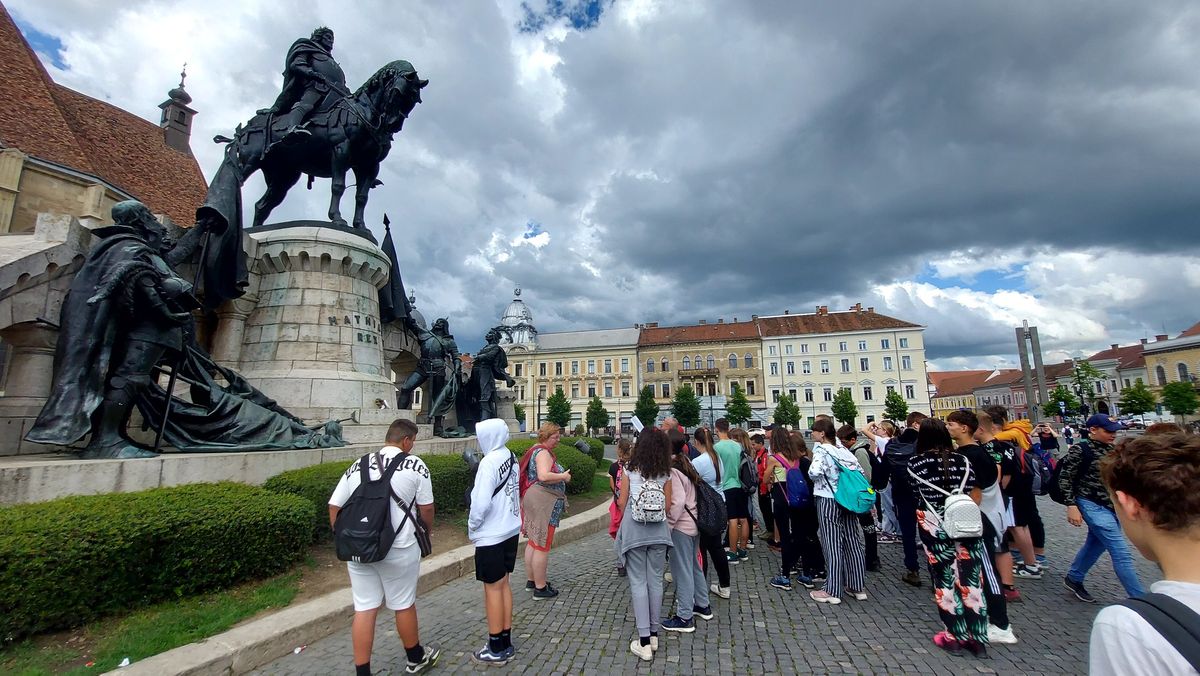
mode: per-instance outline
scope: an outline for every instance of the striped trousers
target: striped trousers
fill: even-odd
[[[857,515],[839,506],[833,498],[816,496],[819,525],[819,537],[824,553],[827,575],[824,591],[832,596],[841,597],[846,589],[857,591],[865,591],[865,543]]]

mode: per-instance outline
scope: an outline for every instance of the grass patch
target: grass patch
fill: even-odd
[[[93,622],[63,641],[64,634],[26,640],[0,652],[0,672],[34,676],[54,674],[99,674],[115,668],[127,656],[132,662],[223,632],[239,622],[264,610],[287,606],[297,594],[300,571],[295,571],[265,581],[246,584],[233,589],[154,605],[120,618]]]

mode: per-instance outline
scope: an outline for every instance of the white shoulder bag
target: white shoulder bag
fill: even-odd
[[[950,539],[956,540],[983,537],[982,511],[970,496],[963,493],[970,470],[968,466],[958,489],[951,493],[922,478],[909,469],[909,474],[918,481],[947,496],[941,516],[941,528]],[[929,511],[937,513],[925,498],[922,499]]]

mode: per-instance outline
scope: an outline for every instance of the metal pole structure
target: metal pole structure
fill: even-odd
[[[1029,336],[1029,328],[1028,321],[1023,321],[1023,326],[1016,329],[1018,353],[1022,371],[1022,381],[1026,398],[1029,421],[1036,423],[1039,418],[1034,401],[1032,375],[1029,360],[1027,340]]]

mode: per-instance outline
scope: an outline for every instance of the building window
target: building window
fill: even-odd
[[[788,355],[793,354],[793,345],[791,344],[787,344],[785,345],[784,346],[784,352]]]
[[[887,394],[890,394],[895,392],[895,386],[893,385],[888,385],[887,384],[886,389]]]
[[[886,355],[883,359],[883,371],[893,371],[893,362],[892,357]]]
[[[751,379],[746,381],[746,394],[749,396],[753,396],[756,394],[755,387],[755,381]]]
[[[777,362],[771,362],[769,365],[770,375],[775,376],[779,375],[778,370],[778,366],[779,366]]]
[[[588,383],[588,397],[593,399],[596,395],[596,387],[594,383]]]
[[[860,340],[858,343],[858,347],[859,351],[865,351],[868,349],[866,340]]]
[[[539,399],[544,399],[547,393],[547,389],[545,385],[539,385]]]
[[[738,365],[738,358],[736,354],[730,353],[728,357],[729,367],[736,369]]]
[[[733,392],[734,386],[740,386],[739,381],[735,380],[729,380],[727,386],[729,392]]]
[[[1123,381],[1124,383],[1124,387],[1127,388],[1131,387],[1131,383],[1129,379],[1125,378]]]
[[[914,386],[912,385],[905,385],[905,395],[907,399],[915,399]]]
[[[823,390],[823,400],[826,402],[831,402],[833,398],[832,387],[824,387]]]
[[[847,341],[840,341],[839,344],[839,351],[844,352],[848,350],[848,345]]]
[[[826,374],[830,373],[830,368],[828,360],[821,360],[821,373]]]
[[[547,375],[547,362],[539,362],[539,375],[543,377]]]
[[[885,350],[890,349],[890,339],[881,339],[881,349]]]
[[[818,344],[819,352],[823,353],[827,351],[827,343],[822,342]]]
[[[702,365],[703,361],[701,355],[695,355],[694,360],[694,368],[699,369],[704,367]]]
[[[611,383],[605,383],[604,388],[604,396],[607,398],[611,398],[613,395],[613,388]]]
[[[588,360],[587,365],[587,374],[596,374],[596,364],[595,360]]]
[[[780,400],[780,391],[772,388],[771,392],[772,398],[772,402],[777,404]]]
[[[912,368],[911,357],[907,355],[901,356],[901,366],[902,370],[911,370]]]
[[[795,375],[795,363],[792,361],[787,361],[786,364],[786,373],[789,375]]]
[[[518,362],[515,366],[515,377],[522,377],[522,370],[523,364]]]
[[[707,356],[706,364],[708,369],[715,369],[715,360],[712,354]]]
[[[805,388],[804,393],[804,398],[805,402],[814,402],[813,388]]]
[[[794,402],[797,401],[797,390],[795,389],[789,389],[788,391],[788,395],[790,399]]]
[[[1118,387],[1117,382],[1115,379],[1111,380],[1110,381],[1111,392],[1116,393],[1118,392]],[[1126,384],[1128,384],[1127,381]]]
[[[1189,373],[1187,365],[1184,363],[1180,363],[1177,365],[1177,369],[1179,380],[1184,382],[1189,381]]]
[[[802,374],[811,374],[811,361],[806,360],[802,362]]]
[[[850,361],[849,359],[841,359],[841,373],[847,373],[851,372]]]
[[[626,381],[621,383],[621,396],[626,397],[630,396],[630,383]]]
[[[899,338],[899,347],[903,349],[908,347],[908,338]]]
[[[709,397],[717,395],[717,386],[715,382],[708,382],[708,393]]]
[[[646,373],[653,373],[655,369],[654,367],[655,365],[653,358],[648,358],[646,364]]]
[[[555,363],[555,376],[563,376],[563,364],[560,360]]]
[[[809,352],[809,345],[806,343],[802,344],[801,345],[801,354],[805,354]]]
[[[579,398],[580,389],[578,385],[571,385],[571,398],[575,399]]]
[[[621,358],[620,367],[620,373],[629,373],[630,362],[629,358]]]
[[[873,394],[872,387],[868,386],[863,386],[863,401],[873,401]]]
[[[869,358],[860,358],[860,371],[865,372],[870,370],[869,362]]]
[[[750,353],[746,353],[743,358],[744,368],[748,369],[753,367],[753,357]]]
[[[661,384],[662,396],[664,398],[668,398],[671,396],[670,383],[665,383],[665,382]]]
[[[1167,384],[1167,379],[1166,372],[1163,366],[1159,365],[1160,366],[1156,366],[1155,371],[1156,377],[1160,386]]]
[[[776,346],[774,345],[769,345],[768,348],[768,352],[769,356],[775,356],[776,354]]]
[[[603,364],[604,368],[604,374],[612,374],[612,359],[605,359]]]
[[[579,375],[579,361],[575,360],[571,362],[571,375]]]
[[[661,368],[662,372],[667,373],[670,369],[670,363],[668,359],[664,357],[661,362]]]
[[[691,367],[691,363],[690,359],[685,355],[682,360],[682,370],[689,370]]]

